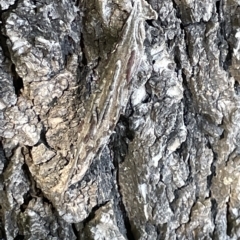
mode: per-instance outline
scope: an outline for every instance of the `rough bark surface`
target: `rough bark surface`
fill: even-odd
[[[236,0],[210,0],[206,1],[190,0],[82,0],[78,1],[60,0],[0,0],[0,239],[203,239],[240,239],[240,127],[240,2]]]

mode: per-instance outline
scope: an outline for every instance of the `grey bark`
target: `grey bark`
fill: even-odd
[[[240,62],[240,2],[236,0],[203,1],[191,0],[121,0],[82,0],[78,1],[58,0],[0,0],[0,223],[0,239],[198,239],[240,239],[240,180],[239,176],[240,108],[239,66]]]

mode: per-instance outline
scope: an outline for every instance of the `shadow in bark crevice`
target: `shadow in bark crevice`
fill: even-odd
[[[82,222],[84,227],[92,220],[96,217],[96,212],[101,208],[105,206],[109,201],[107,201],[103,203],[95,206],[95,207],[92,208],[91,212],[87,218]]]
[[[234,222],[231,216],[230,207],[230,205],[229,200],[226,204],[226,213],[227,217],[226,215],[227,221],[227,229],[226,231],[228,236],[231,237],[232,237],[232,233],[231,235],[233,228],[234,230]]]
[[[119,164],[123,162],[128,151],[128,140],[133,141],[134,137],[134,133],[135,132],[130,129],[130,124],[129,120],[130,119],[125,116],[121,116],[115,129],[116,133],[111,136],[110,146],[114,154],[113,159],[113,163],[116,170],[116,181],[117,185],[116,187],[119,195],[115,201],[115,202],[121,213],[124,224],[124,225],[126,232],[127,239],[135,240],[135,235],[125,206],[123,201],[123,197],[121,191],[121,187],[119,181]],[[128,107],[133,111],[133,109],[131,109],[131,105],[127,104],[129,105]]]
[[[218,157],[216,152],[214,151],[212,146],[209,140],[208,139],[207,146],[208,148],[212,150],[213,156],[213,160],[211,164],[210,171],[211,169],[211,174],[207,176],[207,189],[211,189],[212,181],[213,177],[217,176],[216,175],[216,166]]]
[[[11,69],[13,80],[13,85],[15,90],[15,94],[18,96],[22,95],[21,94],[21,90],[23,90],[24,89],[23,80],[17,73],[15,68],[15,64],[12,64]]]
[[[25,238],[25,236],[20,234],[19,234],[13,239],[16,240],[24,240]]]
[[[15,65],[13,62],[11,58],[11,54],[7,44],[7,40],[9,40],[8,36],[7,36],[3,34],[4,30],[5,22],[6,24],[6,19],[5,15],[10,14],[15,8],[16,10],[19,0],[16,0],[14,4],[9,6],[9,8],[3,11],[0,5],[0,46],[2,49],[4,57],[10,61],[11,67],[10,66],[11,72],[9,73],[11,73],[13,80],[13,84],[15,91],[15,93],[18,97],[21,93],[21,91],[24,87],[22,78],[17,74]]]
[[[216,200],[217,199],[212,198],[211,201],[212,205],[211,208],[211,212],[212,220],[214,224],[215,225],[216,225],[216,218],[218,211],[218,204]],[[209,236],[213,239],[219,239],[218,236],[216,229],[216,227],[214,227],[214,229],[212,235],[213,236]]]

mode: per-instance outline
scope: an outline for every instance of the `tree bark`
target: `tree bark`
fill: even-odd
[[[0,0],[0,223],[0,239],[189,239],[240,239],[239,211],[240,205],[239,170],[240,154],[240,76],[240,2],[236,0],[211,0],[207,1],[187,0],[77,0],[73,1],[61,0]]]

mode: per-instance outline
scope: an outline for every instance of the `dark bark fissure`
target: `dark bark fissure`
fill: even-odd
[[[54,151],[56,150],[52,148],[47,141],[46,135],[47,131],[45,126],[44,125],[43,123],[41,133],[40,132],[40,137],[39,142],[35,145],[38,146],[40,144],[44,144],[47,148],[52,150]],[[39,122],[42,122],[39,116],[38,117]]]
[[[128,240],[129,239],[135,240],[135,239],[132,229],[128,215],[124,205],[122,201],[120,201],[119,205],[120,209],[122,212],[122,213],[124,220],[126,230],[126,234]],[[121,197],[122,199],[122,196]]]
[[[222,9],[222,1],[221,0],[217,0],[216,3],[216,12],[218,15],[219,21],[221,19]]]
[[[229,202],[227,202],[226,205],[226,213],[227,217],[226,215],[227,221],[227,234],[230,238],[231,237],[231,233],[233,228],[233,225],[230,212],[229,208],[230,210]]]
[[[88,217],[82,222],[84,227],[92,220],[94,219],[96,215],[96,210],[97,212],[100,208],[101,210],[101,207],[105,206],[108,202],[109,201],[105,202],[96,206],[93,208],[92,209],[92,210]]]
[[[10,61],[11,68],[10,71],[12,75],[13,79],[13,85],[15,89],[15,93],[18,97],[21,93],[21,91],[24,87],[22,78],[17,74],[15,67],[15,64],[13,63],[11,58],[11,54],[7,45],[7,40],[9,40],[9,38],[5,35],[2,33],[4,32],[5,18],[6,14],[7,14],[11,13],[15,8],[16,10],[19,0],[16,0],[14,4],[9,7],[8,9],[4,10],[1,9],[1,5],[0,8],[0,45],[3,51],[3,53],[6,59]]]
[[[82,64],[85,66],[89,65],[88,64],[87,59],[85,54],[85,50],[84,41],[83,33],[81,33],[80,44],[80,45],[82,52]]]
[[[191,116],[190,118],[189,114],[190,116],[192,112],[195,116],[196,115],[196,111],[193,104],[194,103],[194,99],[193,99],[191,91],[188,84],[186,75],[182,71],[182,76],[184,92],[183,104],[184,106],[184,115],[183,115],[185,126],[188,126],[191,119]]]
[[[0,45],[4,54],[5,58],[9,59],[10,61],[11,59],[11,58],[9,50],[6,41],[7,43],[8,36],[7,38],[4,34],[3,36],[2,30],[3,32],[3,17],[1,12],[0,14],[0,20],[2,23],[0,25]]]
[[[28,193],[24,194],[23,199],[24,197],[24,202],[20,207],[21,212],[24,212],[28,206],[29,202],[33,199],[34,196],[36,196],[35,190],[31,189],[30,189]],[[28,167],[26,163],[22,165],[23,172],[24,172],[26,177],[31,178],[31,180],[29,179],[30,182],[33,182],[34,181],[31,176],[31,174]]]
[[[179,19],[181,19],[181,15],[179,6],[178,5],[175,0],[172,0],[173,6],[174,10],[175,8],[176,13],[176,17]]]
[[[216,175],[216,171],[217,157],[218,159],[217,154],[213,149],[212,144],[211,146],[209,139],[207,145],[208,147],[208,148],[212,150],[213,154],[213,162],[212,160],[210,171],[211,169],[211,173],[208,177],[207,175],[207,188],[210,189],[211,189],[212,181],[212,180]]]
[[[24,89],[23,81],[21,77],[19,77],[15,69],[15,65],[13,63],[11,69],[12,70],[13,82],[13,84],[15,89],[15,93],[18,97],[21,93],[21,90]]]
[[[236,95],[239,95],[240,93],[240,85],[238,81],[235,81],[234,84],[234,88]]]
[[[134,132],[130,129],[129,124],[129,120],[125,116],[121,116],[119,121],[116,127],[116,134],[113,135],[111,141],[111,145],[114,155],[113,157],[116,174],[116,181],[117,185],[116,188],[118,192],[117,202],[116,203],[119,208],[121,212],[122,216],[125,226],[127,239],[135,239],[134,235],[128,215],[126,208],[123,201],[123,197],[121,192],[121,188],[119,178],[119,164],[123,162],[128,151],[128,145],[126,139],[128,139],[132,141],[134,137]],[[121,125],[124,126],[124,131],[121,130]],[[131,114],[133,114],[133,110],[132,109]]]
[[[216,199],[212,198],[211,201],[212,205],[211,206],[211,212],[212,220],[214,224],[215,225],[216,225],[216,218],[218,211],[218,205]],[[214,239],[218,239],[216,238],[217,236],[216,231],[216,227],[215,227],[213,233],[211,237]]]
[[[147,20],[146,22],[149,26],[154,27],[155,27],[154,24],[153,20]]]
[[[6,169],[8,162],[8,160],[5,153],[2,142],[2,140],[0,137],[0,160],[3,164],[3,167],[2,172],[0,172],[0,176],[2,176],[1,173]]]
[[[231,74],[229,71],[229,67],[231,66],[232,62],[233,52],[233,48],[231,43],[227,37],[227,34],[225,29],[226,27],[226,25],[224,17],[223,2],[222,0],[218,0],[220,1],[216,1],[216,12],[218,15],[218,19],[220,28],[218,33],[219,45],[220,52],[219,65],[227,72],[231,75]],[[226,56],[224,60],[222,54],[223,56],[221,45],[225,46],[223,45],[227,44],[227,47],[228,51]]]
[[[75,224],[71,224],[73,225],[71,226],[75,235],[76,239],[77,240],[81,240],[80,233],[76,227]]]
[[[25,236],[20,234],[19,234],[13,239],[16,240],[24,240],[25,238]]]
[[[91,239],[90,233],[86,230],[86,228],[91,221],[94,221],[95,217],[97,216],[96,213],[98,211],[103,207],[107,205],[109,201],[107,201],[103,203],[98,205],[93,208],[92,209],[90,213],[87,218],[80,223],[80,231],[76,228],[75,224],[72,224],[72,226],[74,233],[77,238],[77,240],[79,239],[80,240]]]
[[[29,155],[29,157],[32,161],[32,157],[31,150],[32,152],[32,147],[27,147],[22,149],[22,153],[24,157],[25,161],[25,162],[22,166],[22,169],[24,173],[30,184],[29,186],[30,188],[28,192],[24,195],[24,202],[20,207],[20,208],[23,213],[28,206],[28,203],[34,198],[42,198],[44,202],[48,202],[47,203],[52,205],[50,201],[45,197],[41,189],[37,187],[37,183],[33,177],[26,162],[29,161],[27,160],[26,159],[26,155]]]

